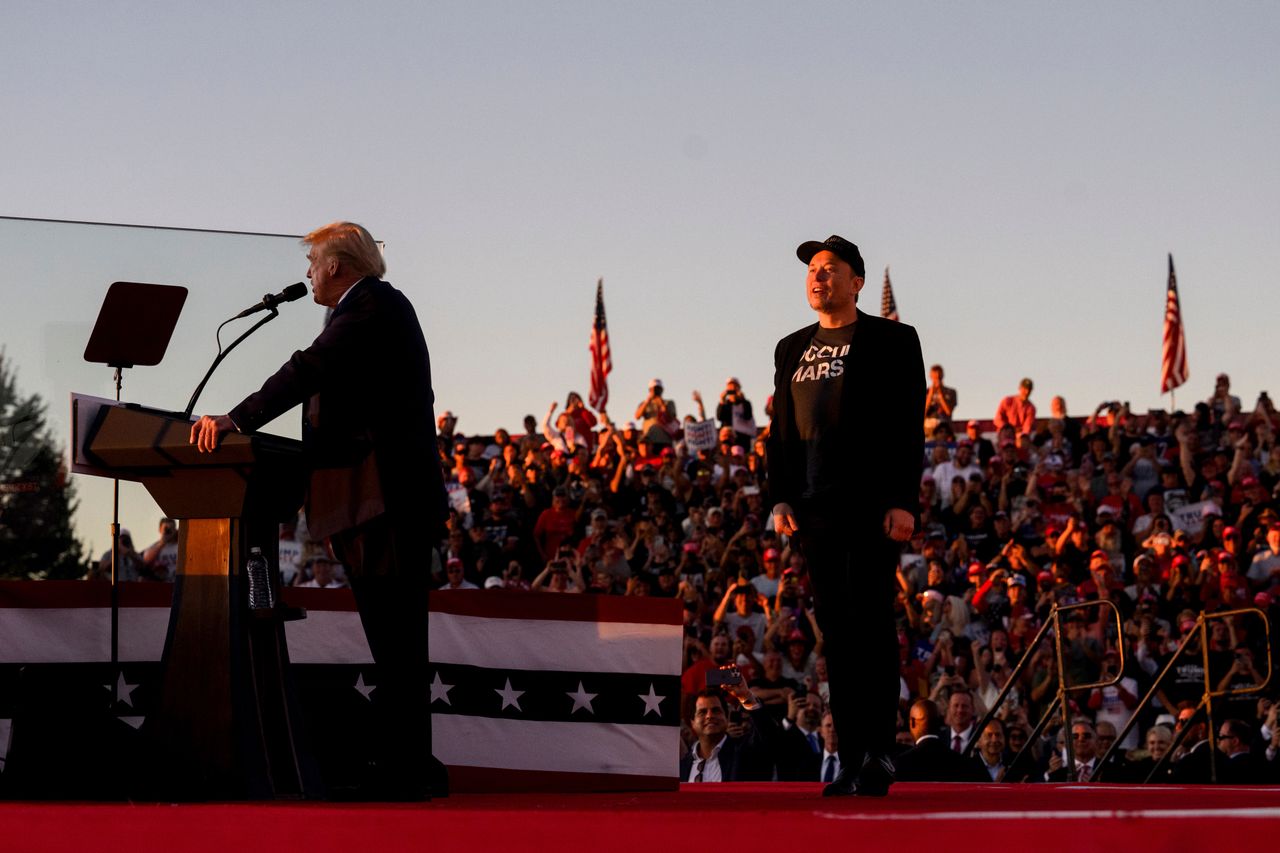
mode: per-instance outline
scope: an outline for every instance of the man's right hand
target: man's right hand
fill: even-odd
[[[777,533],[788,536],[792,535],[797,531],[798,527],[794,512],[788,503],[779,503],[774,506],[772,514],[775,528]]]

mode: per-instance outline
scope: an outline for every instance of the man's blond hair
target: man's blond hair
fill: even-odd
[[[317,249],[324,255],[336,258],[350,271],[363,276],[381,277],[385,275],[386,267],[380,248],[366,229],[359,224],[343,221],[336,221],[311,232],[303,238],[302,243]]]

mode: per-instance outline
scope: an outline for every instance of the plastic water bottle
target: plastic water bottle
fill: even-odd
[[[260,547],[252,547],[246,569],[249,585],[249,606],[251,610],[271,609],[274,605],[269,573],[269,567]]]

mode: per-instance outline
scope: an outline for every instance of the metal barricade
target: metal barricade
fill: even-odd
[[[1175,733],[1175,737],[1168,750],[1154,766],[1144,781],[1149,782],[1161,771],[1203,713],[1208,722],[1208,746],[1210,750],[1210,780],[1217,782],[1217,736],[1212,707],[1212,699],[1228,696],[1245,695],[1260,692],[1266,688],[1272,677],[1272,656],[1269,622],[1265,612],[1257,608],[1243,608],[1235,610],[1200,614],[1193,629],[1188,631],[1146,694],[1134,709],[1130,718],[1113,743],[1098,763],[1099,769],[1108,767],[1107,762],[1123,740],[1136,724],[1139,716],[1157,693],[1163,681],[1194,639],[1198,638],[1204,675],[1204,692],[1193,716],[1188,719],[1188,724]],[[1215,689],[1210,671],[1208,626],[1210,622],[1243,615],[1256,615],[1263,623],[1266,652],[1266,673],[1262,683],[1247,688],[1220,690]]]
[[[1123,626],[1119,610],[1111,600],[1100,599],[1072,604],[1054,606],[1049,617],[1028,646],[997,697],[974,731],[980,734],[996,715],[1032,658],[1035,650],[1052,628],[1057,666],[1057,689],[1055,697],[1029,736],[1023,748],[1010,764],[1010,771],[1021,766],[1025,756],[1040,736],[1055,712],[1060,710],[1064,729],[1070,734],[1070,710],[1066,694],[1110,686],[1118,683],[1124,674]],[[1117,675],[1110,679],[1075,685],[1067,685],[1064,665],[1062,616],[1065,612],[1097,607],[1110,608],[1115,619],[1120,660]],[[1075,781],[1075,761],[1073,740],[1068,736],[1066,740],[1067,759],[1066,764],[1068,780]],[[979,739],[976,735],[965,749],[965,756],[972,756]]]

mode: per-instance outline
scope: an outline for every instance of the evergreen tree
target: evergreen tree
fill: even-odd
[[[24,579],[82,578],[86,570],[82,546],[72,532],[72,517],[75,507],[74,492],[61,452],[48,428],[45,404],[37,394],[22,398],[18,390],[15,373],[0,350],[0,577]]]

